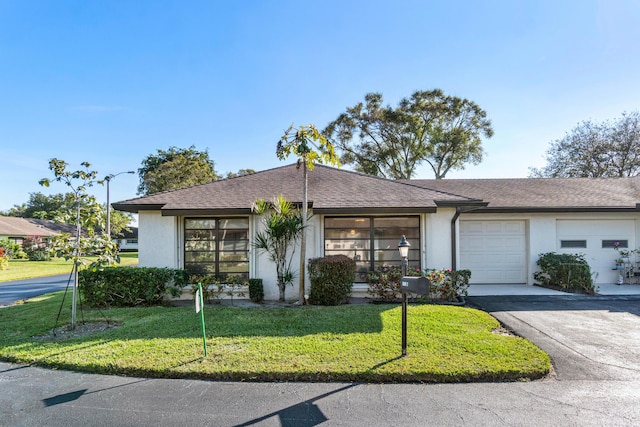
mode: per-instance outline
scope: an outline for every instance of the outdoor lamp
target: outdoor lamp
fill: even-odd
[[[402,235],[400,242],[398,244],[398,248],[400,255],[405,260],[408,256],[409,249],[410,245],[408,241],[406,239],[405,235]]]

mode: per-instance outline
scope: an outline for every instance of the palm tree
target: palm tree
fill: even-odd
[[[307,210],[308,208],[307,193],[308,179],[307,172],[313,170],[315,162],[321,163],[325,162],[333,165],[340,166],[339,159],[334,150],[333,146],[329,140],[319,132],[315,126],[311,124],[307,126],[301,126],[295,130],[292,124],[281,138],[277,145],[276,153],[279,159],[283,160],[291,154],[295,154],[299,157],[297,166],[302,169],[302,228],[300,248],[299,289],[299,303],[304,305],[305,287],[306,243],[305,229],[308,216]]]
[[[257,233],[252,246],[260,251],[268,254],[270,260],[276,264],[277,282],[280,294],[278,299],[284,302],[286,286],[293,283],[294,274],[291,268],[291,263],[293,254],[291,250],[302,234],[304,226],[302,216],[299,210],[294,208],[292,204],[280,195],[271,202],[266,202],[263,198],[254,202],[253,211],[257,214],[262,216],[263,230]]]

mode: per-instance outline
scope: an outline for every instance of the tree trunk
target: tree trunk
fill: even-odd
[[[299,279],[299,302],[301,305],[305,304],[305,284],[306,238],[307,210],[307,176],[306,155],[303,155],[302,161],[303,167],[303,184],[302,207],[302,230],[300,242],[300,256]]]

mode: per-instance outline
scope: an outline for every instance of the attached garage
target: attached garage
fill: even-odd
[[[526,220],[460,220],[460,268],[472,270],[471,284],[522,284],[527,282],[527,255],[526,232]]]
[[[556,221],[557,237],[557,251],[563,253],[579,253],[584,255],[592,271],[598,274],[597,282],[614,283],[617,279],[618,272],[612,269],[618,254],[613,248],[613,243],[619,242],[621,249],[636,249],[635,234],[635,220],[615,219],[595,219],[593,220],[560,220]]]

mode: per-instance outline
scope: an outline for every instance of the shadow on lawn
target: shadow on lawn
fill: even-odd
[[[380,333],[383,329],[383,313],[390,310],[398,310],[398,323],[400,319],[400,308],[396,306],[380,305],[356,305],[335,307],[307,307],[296,309],[272,309],[266,310],[247,308],[205,307],[205,324],[207,337],[290,337],[325,334]],[[191,309],[170,307],[153,308],[146,316],[127,319],[122,310],[136,310],[134,309],[120,309],[109,312],[107,316],[123,324],[120,328],[98,335],[105,338],[126,339],[186,338],[201,336],[201,317]]]

